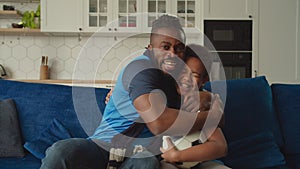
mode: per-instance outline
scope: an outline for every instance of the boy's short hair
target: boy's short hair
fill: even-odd
[[[184,59],[185,63],[188,59],[193,57],[196,58],[200,59],[200,60],[203,64],[205,67],[205,75],[208,75],[208,71],[209,72],[211,71],[212,61],[213,63],[213,58],[211,54],[207,48],[203,46],[195,44],[188,44],[185,49]]]

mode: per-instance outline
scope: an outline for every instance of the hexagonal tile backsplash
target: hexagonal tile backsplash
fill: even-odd
[[[77,36],[30,36],[22,35],[18,36],[8,35],[0,35],[1,44],[0,45],[0,63],[7,69],[8,78],[21,79],[39,79],[39,75],[41,62],[41,56],[48,56],[50,72],[50,79],[73,79],[92,80],[96,79],[103,80],[111,80],[113,77],[116,78],[116,74],[122,66],[134,57],[142,53],[147,45],[149,40],[145,37],[129,37],[131,38],[117,40],[113,37],[83,37],[80,42]]]

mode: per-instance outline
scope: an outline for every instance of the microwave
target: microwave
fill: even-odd
[[[223,51],[252,51],[252,20],[204,20],[204,32],[206,36],[205,40],[204,41],[204,45],[210,49],[210,50]]]

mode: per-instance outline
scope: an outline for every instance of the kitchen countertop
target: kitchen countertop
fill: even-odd
[[[117,81],[107,80],[82,80],[64,79],[48,79],[44,80],[34,79],[8,79],[6,80],[11,80],[25,82],[36,83],[53,84],[59,84],[73,86],[82,86],[93,87],[97,87],[112,88],[116,82]]]

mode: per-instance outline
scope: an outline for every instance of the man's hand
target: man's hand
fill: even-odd
[[[206,111],[210,109],[211,107],[212,95],[213,97],[212,93],[208,92],[200,91],[201,92],[196,91],[195,92],[191,92],[184,96],[184,100],[182,105],[181,108],[186,111],[189,112],[195,113],[196,112],[199,110],[202,111]]]
[[[200,111],[205,111],[210,109],[211,105],[212,98],[213,94],[209,92],[204,91],[200,91],[199,93],[200,99]]]
[[[181,109],[185,111],[195,113],[199,110],[200,106],[200,101],[199,92],[197,91],[192,91],[183,96],[181,97],[184,97],[183,102],[181,106]]]
[[[212,103],[211,108],[209,111],[208,115],[207,115],[205,123],[202,129],[201,135],[200,137],[202,142],[204,142],[212,135],[215,130],[219,125],[221,120],[222,120],[224,109],[223,104],[218,94],[214,94],[212,98]]]

